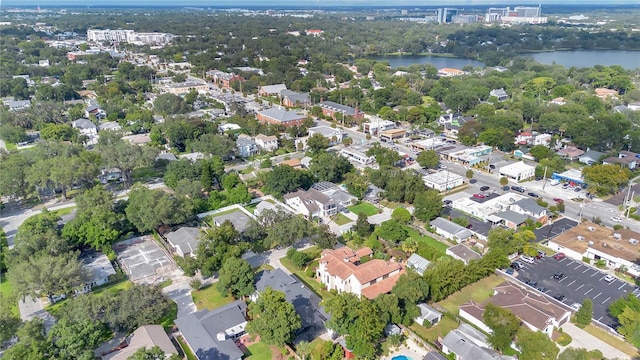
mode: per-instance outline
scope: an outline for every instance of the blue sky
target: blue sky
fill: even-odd
[[[463,5],[501,5],[542,4],[559,4],[558,0],[533,0],[529,1],[513,0],[396,0],[392,1],[387,0],[262,0],[177,0],[91,0],[3,0],[1,7],[22,5],[29,6],[39,5],[43,7],[50,5],[62,6],[66,5],[83,6],[113,5],[142,6],[154,5],[195,6],[209,7],[222,6],[234,6],[238,7],[249,6],[307,6],[314,7],[319,5],[328,7],[333,6],[426,6]],[[639,4],[638,0],[611,0],[604,2],[600,0],[582,0],[572,1],[563,1],[563,5],[603,4],[607,5],[622,4],[635,5]]]

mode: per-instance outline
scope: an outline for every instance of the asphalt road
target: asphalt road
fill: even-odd
[[[544,287],[548,289],[545,293],[551,297],[559,295],[563,295],[567,298],[561,302],[568,306],[575,303],[582,303],[585,298],[590,298],[593,302],[593,319],[598,321],[615,329],[618,325],[617,320],[608,314],[608,308],[613,301],[634,291],[637,288],[617,278],[609,283],[603,279],[607,274],[583,263],[566,258],[559,261],[551,257],[545,257],[530,264],[520,261],[525,265],[518,273],[517,279],[522,280],[526,278],[537,282],[537,287]],[[557,280],[552,277],[556,273],[563,273],[567,276],[561,280]]]

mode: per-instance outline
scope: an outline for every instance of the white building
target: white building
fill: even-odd
[[[274,151],[278,149],[278,140],[276,136],[269,136],[261,134],[258,134],[254,139],[257,146],[261,149],[265,151]]]
[[[499,172],[500,176],[506,177],[513,181],[517,182],[533,178],[535,175],[535,166],[527,165],[524,161],[520,161],[500,168]]]
[[[305,218],[310,219],[324,217],[329,217],[337,214],[338,207],[335,201],[334,201],[328,196],[315,189],[311,189],[307,191],[301,190],[283,195],[285,204],[293,208],[296,212],[305,216]]]
[[[357,166],[362,166],[360,167],[367,166],[374,167],[375,163],[375,157],[366,155],[366,151],[355,147],[350,147],[348,148],[341,149],[340,154],[348,159]]]
[[[373,136],[383,131],[389,130],[395,128],[395,123],[392,121],[382,119],[376,116],[366,116],[370,121],[362,124],[364,133],[367,133]]]
[[[312,136],[315,134],[319,134],[328,139],[330,145],[335,145],[341,143],[344,138],[344,132],[342,129],[334,128],[322,125],[314,127],[308,129],[308,136]]]
[[[453,173],[448,171],[441,171],[423,176],[423,180],[426,186],[437,190],[441,192],[452,189],[463,184],[464,180],[462,176]]]
[[[109,277],[114,276],[116,272],[113,266],[107,257],[107,256],[101,253],[89,252],[82,255],[79,259],[82,264],[82,267],[86,275],[87,281],[81,291],[83,293],[89,292],[94,287],[103,285],[109,282]]]

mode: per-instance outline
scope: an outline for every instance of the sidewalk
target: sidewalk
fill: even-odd
[[[602,352],[603,356],[607,359],[631,359],[631,357],[619,350],[581,329],[569,322],[562,325],[563,331],[571,336],[573,340],[567,347],[558,347],[563,351],[568,347],[579,348],[584,348],[588,350],[594,350],[596,349]]]

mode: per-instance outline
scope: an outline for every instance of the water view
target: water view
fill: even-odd
[[[610,50],[582,50],[578,51],[558,51],[539,53],[527,54],[539,62],[545,64],[552,64],[554,63],[569,67],[573,66],[578,67],[592,67],[596,65],[603,65],[608,66],[615,65],[619,65],[626,69],[631,69],[640,68],[640,51]]]

